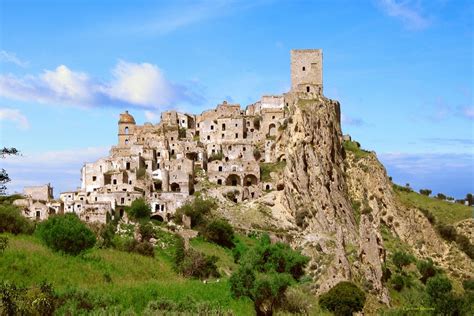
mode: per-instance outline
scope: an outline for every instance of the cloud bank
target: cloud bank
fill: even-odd
[[[12,99],[50,104],[60,104],[84,107],[92,107],[126,105],[139,108],[156,109],[172,106],[176,103],[200,103],[204,98],[189,87],[173,83],[166,79],[161,69],[155,65],[148,63],[133,63],[120,60],[112,70],[112,79],[108,82],[101,82],[92,78],[84,72],[73,71],[65,65],[61,65],[53,70],[46,70],[40,75],[28,75],[21,77],[10,74],[0,74],[0,96]]]

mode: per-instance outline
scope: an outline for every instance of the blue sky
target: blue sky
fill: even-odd
[[[474,191],[473,17],[474,5],[472,1],[430,0],[314,1],[47,1],[0,0],[0,138],[2,146],[15,146],[23,152],[22,157],[1,161],[13,179],[9,191],[21,191],[23,185],[53,183],[56,193],[80,186],[80,169],[83,163],[106,155],[110,146],[116,143],[116,124],[119,113],[128,109],[140,124],[146,121],[157,122],[161,110],[172,108],[197,113],[224,100],[238,102],[243,106],[255,102],[262,95],[286,92],[290,88],[289,51],[293,48],[322,48],[324,56],[324,82],[325,96],[341,101],[343,131],[350,134],[365,148],[376,151],[394,181],[459,197]]]

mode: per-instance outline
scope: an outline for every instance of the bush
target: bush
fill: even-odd
[[[319,301],[320,306],[328,310],[333,312],[337,316],[352,316],[354,312],[362,311],[365,303],[365,293],[361,290],[354,284],[350,282],[344,281],[339,283],[327,292],[320,296]]]
[[[205,230],[204,228],[203,234],[208,241],[213,242],[224,247],[231,248],[234,246],[233,237],[234,239],[234,231],[232,227],[226,220],[220,219],[215,219],[206,225]]]
[[[146,223],[141,223],[139,226],[139,233],[141,236],[141,240],[144,241],[149,241],[150,239],[155,237],[155,233],[153,225],[149,222],[144,222]]]
[[[218,261],[218,257],[214,256],[209,256],[197,251],[190,249],[185,252],[185,256],[178,266],[178,270],[183,276],[204,279],[211,277],[218,277],[220,276],[217,270],[216,262]]]
[[[232,253],[234,260],[235,263],[239,263],[241,259],[247,250],[247,248],[245,244],[239,241],[235,243],[235,247],[232,249]]]
[[[258,161],[259,161],[261,157],[261,153],[259,149],[257,148],[256,147],[253,151],[253,155],[255,160]]]
[[[88,249],[93,247],[96,241],[96,238],[93,232],[73,213],[68,213],[64,215],[56,215],[52,216],[38,226],[37,231],[39,236],[48,247],[56,251],[60,251],[72,255],[76,255]]]
[[[254,307],[257,315],[272,315],[275,308],[280,307],[283,302],[285,292],[292,281],[292,277],[287,274],[272,273],[261,275],[255,280],[254,286],[251,292],[254,303]]]
[[[432,302],[443,301],[446,296],[446,295],[450,293],[452,289],[452,285],[450,281],[447,277],[440,275],[433,277],[428,280],[426,286],[426,291],[427,293],[430,297]]]
[[[431,259],[429,259],[425,261],[424,260],[420,261],[417,263],[417,267],[421,275],[420,281],[421,280],[425,285],[427,281],[427,280],[432,277],[436,275],[437,271]]]
[[[474,246],[466,236],[461,235],[457,235],[456,238],[456,242],[461,250],[467,254],[471,259],[474,259]]]
[[[446,225],[441,223],[436,226],[438,232],[442,238],[448,241],[454,241],[456,237],[457,233],[455,228],[451,225]]]
[[[8,237],[4,236],[0,236],[0,254],[4,252],[4,251],[8,246],[9,241]]]
[[[217,151],[219,152],[214,153],[208,158],[208,162],[211,162],[217,160],[221,161],[224,157],[223,152],[221,151]]]
[[[420,210],[431,224],[435,224],[436,223],[436,219],[434,215],[428,210],[426,209],[420,208]]]
[[[474,279],[465,279],[467,280],[463,280],[462,284],[465,291],[474,291]]]
[[[21,214],[19,209],[15,205],[2,204],[0,207],[0,233],[8,232],[16,235],[21,233],[26,234],[31,234],[34,230],[34,226],[33,222],[26,218]]]
[[[420,194],[427,196],[429,196],[432,192],[432,190],[426,189],[421,189],[419,190]]]
[[[211,199],[205,199],[198,195],[194,199],[192,202],[189,202],[177,209],[175,214],[174,219],[177,223],[181,223],[181,219],[183,214],[191,218],[191,226],[193,227],[204,224],[205,220],[204,221],[204,216],[209,213],[212,209],[216,207],[215,201]]]
[[[392,259],[393,264],[396,266],[399,271],[402,270],[403,267],[408,266],[412,261],[413,263],[414,258],[410,255],[404,252],[398,251],[393,254]]]
[[[148,241],[145,241],[141,242],[137,242],[134,247],[132,251],[145,256],[153,257],[155,256],[154,249],[153,245],[149,242]]]
[[[283,304],[284,310],[290,313],[300,315],[308,315],[311,307],[312,296],[310,296],[303,292],[300,288],[291,287],[286,290]]]
[[[394,274],[390,280],[392,286],[396,291],[400,292],[405,286],[405,281],[404,277],[400,274]]]
[[[251,297],[251,291],[254,286],[255,281],[256,277],[254,272],[251,266],[241,266],[236,272],[232,274],[229,281],[231,289],[231,293],[233,297],[238,298],[248,296],[246,297]]]
[[[127,207],[126,210],[127,213],[130,218],[135,220],[144,219],[149,219],[149,218],[151,214],[151,209],[150,207],[143,198],[140,198],[133,201],[130,207]]]
[[[0,283],[0,315],[53,315],[55,310],[57,298],[53,291],[53,287],[49,283],[44,282],[38,286],[34,286],[29,288],[19,287],[8,282]]]
[[[430,298],[431,306],[435,308],[435,314],[444,315],[460,315],[464,314],[463,311],[464,308],[471,308],[468,306],[463,306],[465,305],[462,298],[453,295],[452,290],[452,285],[450,281],[447,277],[440,275],[430,278],[427,282],[426,287],[426,291]]]

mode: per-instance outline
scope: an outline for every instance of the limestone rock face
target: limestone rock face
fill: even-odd
[[[378,219],[365,216],[361,219],[361,225],[357,225],[348,192],[344,169],[344,153],[340,123],[340,104],[320,96],[311,100],[296,98],[290,109],[291,118],[286,131],[278,141],[285,149],[286,165],[284,172],[284,193],[283,204],[292,212],[295,222],[302,230],[297,242],[312,259],[310,264],[314,278],[318,285],[318,292],[324,292],[342,280],[363,279],[371,292],[377,295],[380,301],[388,302],[387,292],[382,283],[382,264],[384,257],[383,245],[378,230]]]

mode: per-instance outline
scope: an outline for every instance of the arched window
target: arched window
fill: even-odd
[[[127,127],[125,127],[125,134],[128,134],[129,132],[129,128]]]
[[[128,145],[129,141],[127,138],[125,141],[125,145]]]
[[[305,71],[305,67],[303,65],[302,70],[303,71]]]
[[[306,90],[309,94],[310,90],[310,87],[308,86],[307,85]]]

